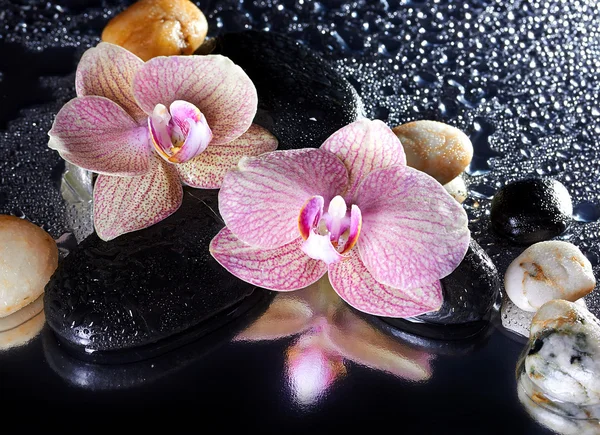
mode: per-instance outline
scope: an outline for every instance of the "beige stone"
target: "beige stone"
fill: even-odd
[[[5,317],[17,311],[36,300],[43,292],[45,286],[58,265],[58,249],[52,237],[43,230],[30,222],[12,216],[0,215],[0,317]]]
[[[450,195],[459,203],[463,203],[468,196],[468,190],[465,182],[462,176],[459,176],[447,183],[443,186]]]
[[[402,143],[407,157],[407,164],[432,176],[442,184],[448,183],[459,175],[469,164],[473,155],[473,147],[471,141],[461,130],[446,124],[437,121],[419,120],[397,126],[393,130]]]
[[[201,45],[206,36],[208,28],[207,20],[202,12],[189,0],[140,0],[112,19],[103,30],[101,40],[121,46],[132,52],[145,61],[158,56],[183,55],[190,55]]]

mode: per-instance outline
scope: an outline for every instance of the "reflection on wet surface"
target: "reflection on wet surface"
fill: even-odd
[[[329,387],[347,374],[346,362],[351,361],[378,371],[383,371],[403,379],[416,382],[425,381],[431,377],[432,372],[431,361],[435,356],[425,351],[415,349],[399,340],[387,335],[361,318],[337,295],[326,277],[309,287],[295,292],[278,294],[267,311],[251,326],[236,337],[237,341],[255,341],[276,340],[290,336],[295,336],[285,352],[285,363],[288,385],[294,398],[299,404],[306,405],[316,403],[326,394]]]

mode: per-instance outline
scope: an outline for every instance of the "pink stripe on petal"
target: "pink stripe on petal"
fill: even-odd
[[[312,232],[313,228],[317,225],[323,213],[324,204],[324,200],[322,196],[314,196],[308,200],[302,208],[299,215],[298,222],[298,226],[301,237],[306,240]]]
[[[162,161],[158,156],[154,156],[151,161],[151,170],[147,175],[136,177],[116,177],[100,175],[94,187],[94,223],[96,231],[99,237],[106,241],[113,239],[119,235],[149,227],[163,220],[175,212],[181,206],[183,192],[179,178],[172,165]]]
[[[443,303],[441,285],[439,281],[421,288],[408,291],[387,286],[377,282],[367,269],[361,260],[356,250],[352,250],[343,261],[329,266],[329,279],[334,289],[342,299],[355,308],[368,314],[390,317],[410,317],[438,310]]]
[[[452,198],[438,182],[427,174],[406,166],[398,166],[372,172],[365,178],[356,193],[356,203],[361,210],[363,217],[362,229],[358,244],[360,255],[366,267],[377,281],[395,288],[411,288],[426,285],[451,273],[461,262],[468,248],[470,237],[467,215],[461,205]]]
[[[350,202],[362,178],[372,171],[396,165],[406,165],[406,157],[402,145],[395,134],[382,122],[378,120],[372,121],[364,118],[356,121],[337,131],[324,142],[321,148],[330,151],[339,157],[346,165],[349,175],[349,187],[344,196]]]
[[[50,131],[49,147],[58,151],[64,159],[85,169],[99,173],[120,176],[133,176],[145,174],[149,169],[149,160],[152,152],[149,143],[148,130],[147,126],[140,127],[121,107],[107,98],[95,96],[87,96],[73,99],[64,105],[57,115]]]
[[[326,273],[327,267],[324,263],[309,258],[300,250],[301,237],[288,244],[272,250],[266,250],[252,247],[240,241],[228,228],[224,228],[211,240],[210,251],[213,256],[224,268],[237,277],[256,286],[277,291],[290,291],[303,288],[315,282]]]
[[[244,242],[257,247],[272,249],[289,243],[299,237],[298,218],[300,211],[308,199],[317,195],[322,196],[327,204],[335,195],[345,190],[347,182],[347,173],[343,164],[334,154],[318,149],[302,149],[270,152],[255,158],[243,158],[236,169],[225,176],[219,195],[219,207],[224,220],[231,231]]]
[[[101,42],[97,47],[91,48],[84,53],[78,65],[76,75],[76,90],[78,96],[100,96],[105,97],[117,103],[124,109],[140,124],[145,122],[147,115],[138,106],[133,93],[133,80],[138,70],[143,66],[144,62],[128,50],[113,44]]]
[[[149,115],[157,104],[168,106],[176,100],[183,100],[196,106],[205,116],[212,131],[214,145],[227,143],[241,136],[250,126],[257,109],[257,94],[253,83],[242,69],[227,58],[219,55],[193,56],[179,56],[159,57],[149,60],[139,71],[134,80],[134,93],[139,106]]]
[[[216,189],[221,187],[225,174],[237,166],[240,159],[245,156],[257,156],[266,152],[273,151],[277,148],[278,141],[269,131],[253,123],[248,131],[238,138],[224,145],[216,145],[212,143],[197,157],[185,163],[174,165],[184,183],[195,188]]]

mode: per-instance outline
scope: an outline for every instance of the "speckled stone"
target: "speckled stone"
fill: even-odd
[[[467,135],[457,128],[441,122],[426,120],[418,120],[398,126],[392,129],[402,143],[405,151],[408,165],[424,172],[435,178],[442,184],[447,184],[467,168],[473,156],[473,146]]]
[[[553,179],[529,178],[508,184],[502,188],[495,194],[491,204],[490,215],[492,227],[496,233],[518,244],[530,244],[550,239],[563,233],[570,225],[573,209],[570,195],[566,188],[559,182]]]
[[[123,235],[109,242],[102,241],[94,234],[85,239],[61,264],[47,286],[44,301],[48,324],[66,345],[89,353],[124,350],[146,346],[180,333],[220,313],[229,310],[253,292],[254,287],[232,276],[211,257],[208,250],[209,241],[224,225],[214,211],[218,209],[216,192],[186,189],[182,207],[173,215],[150,228]]]
[[[318,147],[334,132],[357,119],[362,110],[362,102],[351,84],[328,63],[319,56],[290,37],[271,32],[246,31],[238,33],[230,33],[218,37],[199,49],[200,52],[225,55],[242,67],[254,83],[258,93],[258,110],[254,122],[266,128],[279,139],[279,149]]]

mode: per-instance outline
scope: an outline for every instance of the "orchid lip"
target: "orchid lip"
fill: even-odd
[[[157,104],[148,120],[150,133],[155,150],[165,161],[172,163],[184,163],[194,158],[204,151],[212,139],[212,132],[204,116],[196,106],[185,101],[177,100],[171,104],[169,110],[163,104]]]
[[[299,215],[298,224],[300,233],[303,239],[302,250],[310,257],[317,260],[322,260],[329,264],[337,263],[343,259],[343,255],[350,251],[357,242],[362,224],[362,216],[359,208],[353,204],[349,211],[344,199],[338,195],[331,200],[325,213],[324,210],[324,198],[320,196],[315,196],[309,199],[302,208]]]

